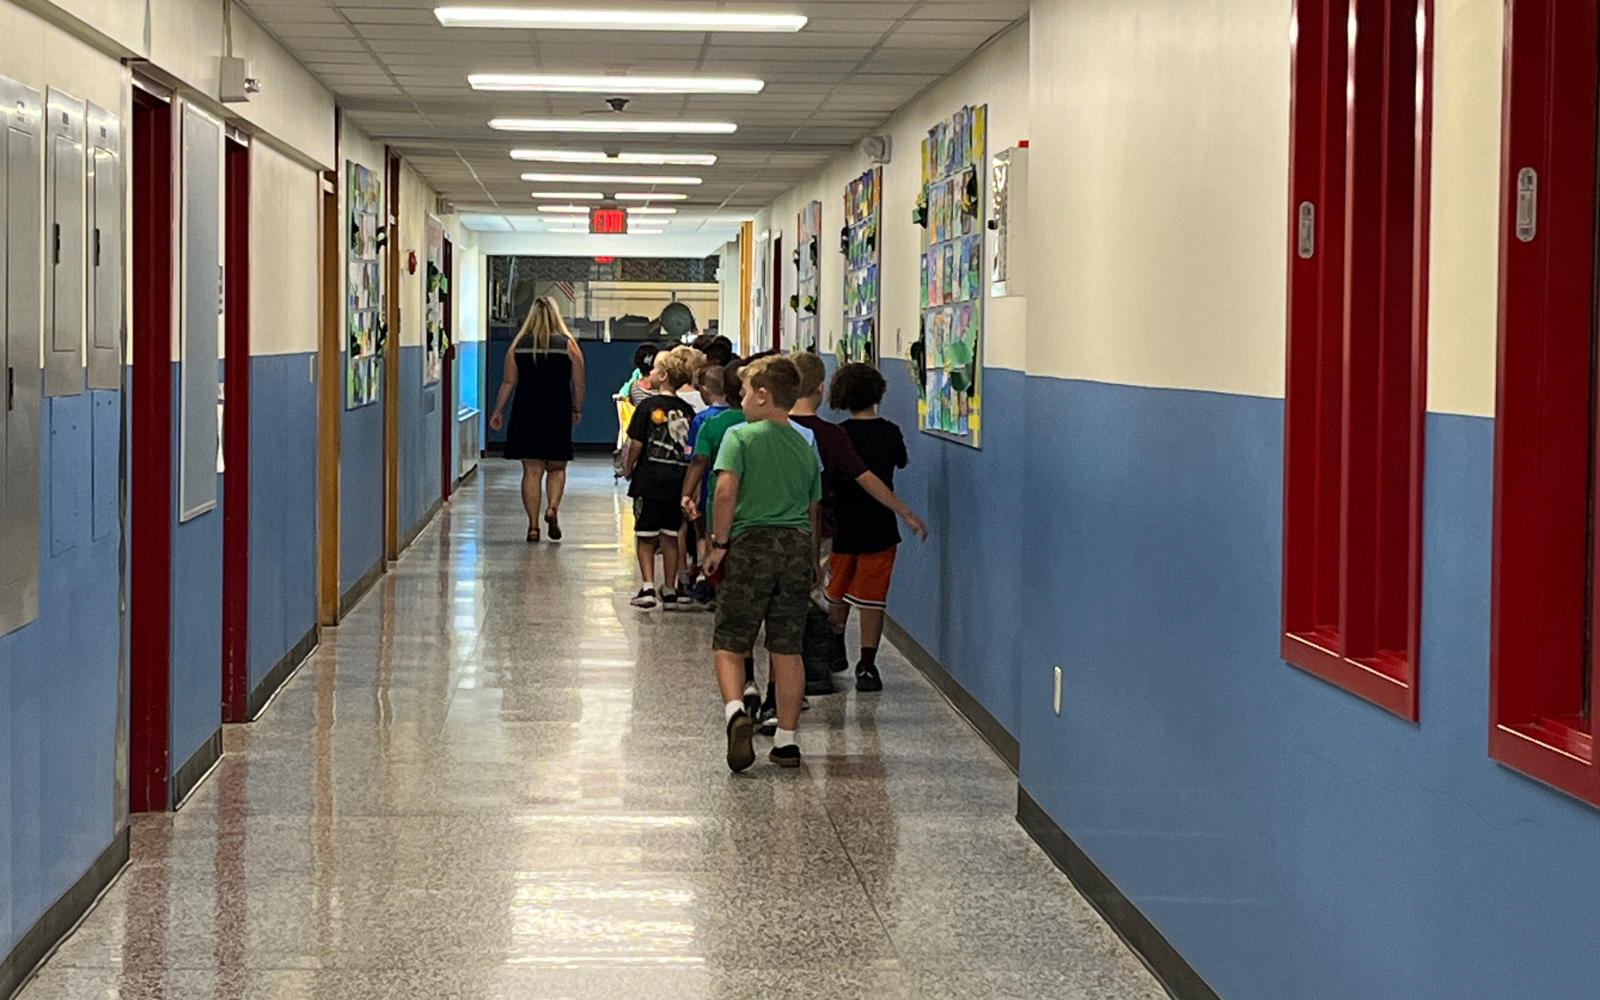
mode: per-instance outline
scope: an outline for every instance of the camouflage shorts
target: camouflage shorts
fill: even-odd
[[[766,647],[772,654],[800,655],[815,572],[810,532],[801,529],[760,527],[747,530],[733,540],[724,562],[724,578],[718,587],[714,649],[745,653],[753,649],[761,625],[766,624]]]

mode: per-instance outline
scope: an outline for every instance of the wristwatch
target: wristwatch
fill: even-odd
[[[710,539],[710,543],[713,549],[726,551],[729,547],[727,542],[717,539],[714,537]]]

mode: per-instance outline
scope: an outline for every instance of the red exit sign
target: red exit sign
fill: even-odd
[[[620,208],[606,207],[596,207],[591,210],[590,221],[590,234],[626,234],[628,230],[628,217],[626,211]]]

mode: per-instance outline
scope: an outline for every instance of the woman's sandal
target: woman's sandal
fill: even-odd
[[[534,526],[530,526],[525,539],[527,543],[537,543],[541,540],[539,527]]]
[[[563,538],[556,511],[553,508],[546,511],[545,522],[548,529],[549,536],[552,541],[559,541]]]

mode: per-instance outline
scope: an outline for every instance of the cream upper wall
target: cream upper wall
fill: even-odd
[[[0,74],[11,77],[42,92],[52,86],[125,116],[125,92],[128,73],[118,60],[33,13],[0,1]]]
[[[1032,105],[1035,127],[1030,158],[1032,231],[1027,368],[1032,373],[1139,385],[1190,388],[1258,395],[1282,395],[1284,379],[1289,31],[1289,0],[1036,0],[1032,8]]]
[[[399,344],[403,347],[418,347],[424,343],[426,277],[427,271],[426,236],[426,220],[434,206],[436,196],[409,164],[403,164],[401,168],[399,242],[400,335]],[[414,274],[407,271],[408,254],[415,253],[417,267]]]
[[[318,349],[319,319],[319,203],[321,191],[319,173],[264,144],[256,143],[251,146],[251,193],[250,244],[251,290],[250,327],[252,355],[312,353]]]
[[[920,143],[929,129],[964,106],[988,104],[990,155],[1029,137],[1029,30],[1025,23],[1008,30],[973,59],[898,112],[878,131],[893,137],[893,161],[885,167],[880,242],[880,355],[901,357],[917,337],[920,324],[920,229],[910,219],[921,185]],[[791,255],[797,244],[797,214],[812,199],[823,202],[820,315],[823,351],[832,351],[842,329],[844,257],[838,252],[838,235],[844,224],[845,185],[870,167],[868,159],[854,151],[833,160],[817,175],[797,186],[756,217],[755,231],[782,232],[784,345],[794,343],[795,315],[786,302],[798,285]],[[1024,366],[1026,345],[1026,301],[1019,298],[986,299],[984,364],[1017,370]]]
[[[1502,75],[1503,7],[1500,0],[1435,0],[1433,165],[1432,169],[1428,341],[1428,405],[1431,410],[1483,416],[1493,415],[1495,406]]]

